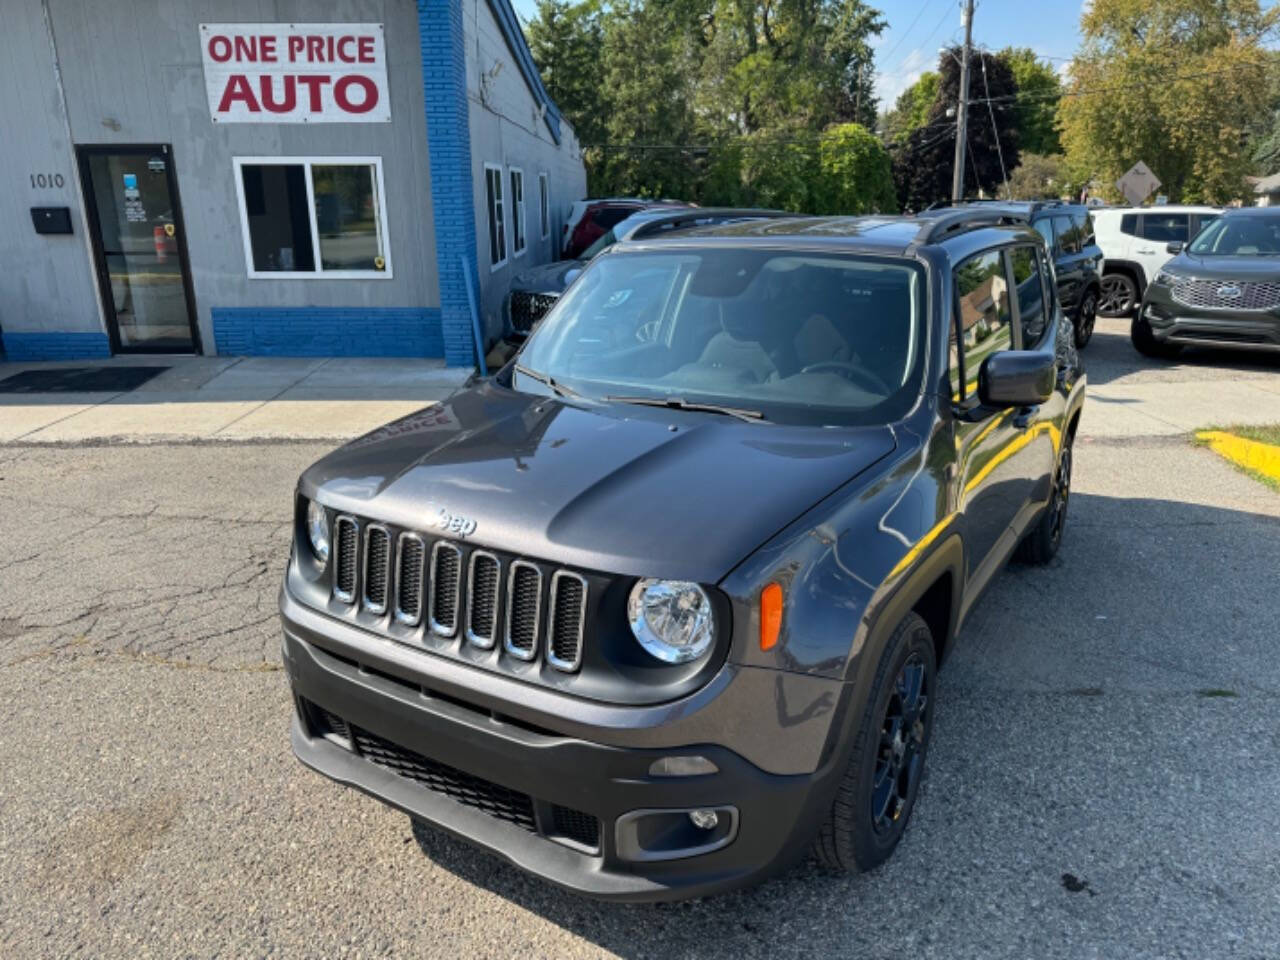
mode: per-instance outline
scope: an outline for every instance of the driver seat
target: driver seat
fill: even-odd
[[[850,363],[853,359],[853,352],[849,344],[827,317],[820,313],[813,313],[801,326],[794,340],[795,351],[802,369],[818,363],[833,362]]]

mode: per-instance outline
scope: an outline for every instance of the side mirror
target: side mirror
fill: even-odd
[[[993,407],[1026,407],[1040,405],[1050,398],[1055,387],[1057,373],[1055,356],[1052,352],[1007,350],[995,353],[986,358],[980,367],[978,391],[981,404]]]
[[[1176,255],[1181,253],[1185,245],[1182,241],[1173,241],[1166,244],[1166,250],[1169,254]]]

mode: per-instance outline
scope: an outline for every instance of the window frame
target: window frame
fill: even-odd
[[[503,190],[505,173],[501,164],[483,163],[485,199],[487,218],[486,248],[490,259],[490,273],[495,272],[505,266],[510,258],[507,240],[507,225],[504,218],[502,225],[502,229],[498,238],[501,242],[501,259],[496,261],[492,259],[494,240],[495,209],[505,216],[505,198],[501,195],[495,198],[491,197],[489,192],[490,184],[489,173],[497,173],[498,189]]]
[[[385,181],[381,156],[233,156],[233,177],[240,217],[242,240],[248,279],[296,280],[393,280],[392,259],[389,238],[388,211],[385,198]],[[308,201],[308,214],[315,271],[259,271],[255,267],[243,177],[244,166],[303,166]],[[323,268],[317,217],[312,166],[373,166],[376,183],[375,195],[378,206],[376,223],[384,266],[383,270],[327,270]]]
[[[522,256],[528,251],[528,239],[526,225],[525,178],[523,168],[516,166],[508,166],[508,175],[510,193],[511,221],[511,260]],[[520,183],[519,198],[517,202],[515,186],[517,175]]]
[[[546,171],[540,171],[538,176],[539,182],[539,200],[541,227],[540,239],[545,241],[551,237],[550,212],[550,199],[549,176]]]

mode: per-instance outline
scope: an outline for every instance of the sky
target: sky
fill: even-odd
[[[935,68],[940,46],[963,41],[959,0],[870,0],[871,5],[881,10],[889,25],[877,43],[877,92],[882,110],[892,106],[898,95],[918,78],[922,72]],[[977,0],[974,18],[974,44],[996,50],[1010,45],[1029,47],[1061,69],[1077,48],[1082,0]],[[526,20],[535,15],[535,0],[512,0],[517,13]]]

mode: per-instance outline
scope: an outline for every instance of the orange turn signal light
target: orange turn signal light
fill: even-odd
[[[778,583],[774,582],[767,585],[761,592],[760,607],[760,648],[765,651],[772,649],[778,643],[783,611],[783,591]]]

